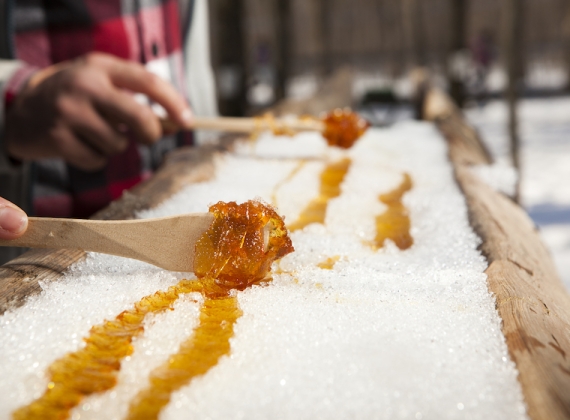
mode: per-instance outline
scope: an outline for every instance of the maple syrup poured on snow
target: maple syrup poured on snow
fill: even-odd
[[[340,256],[336,256],[328,257],[328,258],[321,262],[317,264],[317,267],[322,268],[320,269],[332,270],[337,262],[340,260]]]
[[[171,309],[171,305],[178,299],[181,294],[201,291],[201,285],[194,281],[183,280],[176,285],[171,287],[166,291],[160,291],[143,298],[135,304],[133,309],[125,310],[113,320],[92,327],[85,341],[85,347],[56,361],[48,368],[49,382],[47,388],[42,396],[28,405],[14,412],[13,418],[18,420],[31,419],[65,419],[69,417],[70,410],[77,406],[85,396],[109,390],[115,386],[122,360],[133,353],[132,340],[143,333],[143,321],[148,314],[164,312]]]
[[[379,200],[388,206],[387,210],[376,218],[376,235],[373,245],[376,249],[383,247],[385,243],[386,239],[390,239],[402,250],[407,249],[413,245],[413,239],[410,233],[410,219],[407,209],[402,202],[403,195],[413,187],[410,175],[405,172],[403,182],[394,190],[379,196]]]
[[[157,418],[162,408],[169,402],[171,393],[190,382],[194,377],[205,373],[218,362],[219,358],[230,351],[229,341],[233,334],[233,326],[241,314],[235,294],[231,289],[241,290],[266,278],[273,261],[293,251],[292,245],[283,221],[273,209],[258,202],[250,201],[240,205],[233,203],[218,203],[210,208],[215,217],[210,229],[197,241],[195,259],[195,272],[199,281],[183,280],[164,292],[160,291],[137,302],[132,309],[123,312],[114,319],[92,328],[85,347],[58,360],[49,367],[50,382],[44,394],[30,404],[14,412],[13,419],[64,419],[69,417],[70,410],[77,406],[85,396],[109,390],[115,386],[121,361],[133,352],[132,340],[143,332],[143,322],[146,315],[172,309],[172,305],[183,293],[200,292],[205,298],[200,313],[200,322],[194,333],[166,363],[151,373],[150,386],[136,397],[131,404],[128,418]]]
[[[230,339],[233,335],[235,322],[242,315],[236,296],[231,294],[227,289],[218,285],[211,279],[204,279],[200,281],[204,287],[205,300],[200,310],[199,324],[191,337],[184,341],[176,354],[170,356],[168,360],[150,373],[149,386],[141,391],[132,401],[128,411],[127,419],[157,419],[162,409],[170,402],[171,394],[187,384],[195,377],[206,373],[217,364],[220,358],[230,352]]]
[[[351,160],[346,158],[328,165],[321,174],[320,182],[320,192],[318,196],[310,202],[307,206],[301,213],[297,221],[289,225],[289,231],[299,230],[312,223],[324,223],[329,200],[340,195],[340,185],[343,181],[345,176],[349,169],[351,164]]]
[[[199,325],[192,336],[181,345],[178,353],[174,355],[164,364],[150,374],[150,386],[138,394],[130,406],[128,420],[157,418],[162,408],[168,404],[172,393],[188,383],[195,377],[205,373],[230,351],[229,341],[233,334],[234,324],[241,315],[236,296],[231,291],[235,289],[241,290],[266,278],[273,262],[294,250],[283,221],[274,210],[257,202],[249,202],[244,205],[233,203],[218,203],[209,209],[216,216],[212,226],[197,242],[195,260],[195,273],[201,280],[205,301],[201,309]]]

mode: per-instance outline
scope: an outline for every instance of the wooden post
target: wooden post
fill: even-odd
[[[563,58],[567,77],[566,87],[566,91],[570,91],[570,2],[565,2],[569,4],[567,4],[564,11],[564,18],[562,21],[561,30],[562,40],[563,40],[562,44],[564,48]]]
[[[521,164],[520,159],[520,142],[518,126],[517,104],[518,100],[518,88],[523,75],[522,48],[522,0],[504,0],[504,35],[505,58],[508,77],[508,83],[506,91],[506,97],[508,108],[508,127],[510,142],[510,152],[513,165],[518,172],[519,177],[517,183],[514,198],[516,202],[520,201]]]
[[[276,101],[286,98],[286,88],[287,82],[291,74],[291,61],[292,57],[291,50],[291,0],[277,0],[277,8],[276,25],[278,52],[277,61],[277,74],[276,97]]]
[[[243,24],[245,7],[244,0],[221,0],[216,3],[213,19],[217,30],[217,62],[219,81],[223,80],[219,87],[220,93],[220,111],[222,115],[231,116],[242,116],[246,114],[247,109],[246,88],[247,72]]]
[[[423,66],[427,64],[422,17],[422,3],[418,0],[403,0],[402,5],[403,25],[407,33],[408,43],[408,47],[411,51],[412,67]]]
[[[423,120],[423,102],[425,91],[425,82],[427,73],[425,68],[427,61],[422,18],[421,0],[402,0],[402,21],[403,31],[406,35],[406,45],[410,55],[410,62],[412,69],[411,76],[415,91],[412,98],[415,119]]]
[[[321,30],[321,72],[324,77],[331,75],[333,71],[332,48],[332,43],[331,39],[332,35],[331,9],[334,3],[330,0],[318,0],[319,2],[320,20],[318,24]]]
[[[451,63],[455,60],[460,59],[459,55],[466,47],[465,43],[466,33],[466,0],[450,0],[451,14],[450,12],[451,22],[450,28],[451,30],[451,44],[450,53],[448,59],[448,67],[447,71],[450,85],[450,95],[458,107],[463,107],[466,95],[464,83],[462,79],[462,75],[458,73]]]

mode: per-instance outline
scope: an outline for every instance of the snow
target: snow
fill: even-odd
[[[347,156],[353,161],[342,185],[342,194],[330,202],[324,224],[314,224],[291,234],[296,251],[281,260],[271,283],[236,293],[243,315],[237,322],[229,356],[224,356],[214,368],[173,394],[171,402],[162,414],[162,419],[354,419],[527,419],[515,364],[510,360],[492,295],[488,292],[485,273],[486,262],[477,249],[480,241],[469,226],[465,200],[455,183],[444,140],[432,124],[407,121],[385,129],[372,129],[348,152],[328,148],[317,134],[302,134],[293,139],[263,135],[256,145],[247,144],[216,160],[216,176],[210,181],[190,185],[159,207],[140,215],[145,218],[185,212],[202,212],[217,200],[246,200],[258,197],[269,202],[274,198],[286,221],[293,221],[305,205],[317,194],[319,175],[326,164]],[[142,297],[176,283],[185,274],[167,272],[139,262],[91,253],[86,261],[76,264],[61,281],[44,286],[44,291],[22,307],[0,316],[0,418],[7,418],[13,410],[40,396],[47,383],[46,368],[57,358],[80,347],[91,326],[117,315]],[[72,419],[123,418],[134,395],[147,385],[150,370],[164,362],[195,327],[200,301],[193,295],[175,302],[174,310],[145,319],[144,334],[133,341],[134,354],[123,361],[118,385],[110,391],[88,397],[72,411]],[[399,186],[404,173],[409,173],[415,186],[402,198],[410,213],[414,246],[403,252],[391,243],[376,252],[368,243],[374,236],[374,218],[386,209],[377,196]],[[331,270],[318,268],[319,262],[338,256],[339,260]]]
[[[551,98],[522,99],[519,108],[520,132],[522,152],[521,202],[540,229],[543,238],[551,252],[563,282],[570,290],[570,181],[570,137],[570,97],[555,97]],[[507,109],[504,101],[494,100],[481,107],[471,109],[466,112],[468,120],[480,131],[481,135],[500,165],[510,165],[507,126]]]

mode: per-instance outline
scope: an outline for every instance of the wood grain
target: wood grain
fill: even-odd
[[[218,152],[228,147],[233,143],[236,137],[226,137],[221,147],[185,148],[176,151],[169,155],[163,165],[152,178],[123,194],[122,198],[112,203],[107,207],[96,214],[93,218],[103,220],[112,220],[133,219],[136,213],[156,206],[188,184],[205,181],[211,178],[214,173],[213,157]],[[23,305],[27,298],[41,292],[40,283],[45,284],[55,281],[72,265],[85,257],[85,252],[77,250],[32,250],[0,267],[0,315],[9,309]]]
[[[511,357],[517,365],[520,381],[530,417],[534,420],[570,419],[570,296],[560,280],[548,251],[541,241],[537,229],[524,210],[509,198],[487,186],[472,172],[470,165],[490,162],[490,158],[473,129],[469,127],[460,113],[440,91],[431,91],[426,98],[426,113],[437,125],[448,141],[450,157],[454,166],[457,181],[466,197],[471,225],[483,241],[481,249],[490,264],[486,271],[489,289],[495,296],[497,309],[502,320],[502,329]]]

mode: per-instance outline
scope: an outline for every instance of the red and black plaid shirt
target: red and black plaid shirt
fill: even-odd
[[[178,4],[175,0],[15,0],[12,14],[15,31],[14,42],[15,57],[23,61],[28,65],[17,72],[8,83],[6,89],[6,99],[9,104],[33,69],[41,68],[95,51],[109,53],[124,59],[141,62],[151,71],[171,82],[181,92],[185,94],[182,49],[181,41],[182,35]],[[33,173],[34,180],[33,197],[35,214],[41,216],[64,217],[87,217],[117,198],[126,190],[147,177],[157,167],[165,153],[178,146],[192,144],[192,136],[186,133],[166,137],[152,147],[141,146],[132,138],[125,153],[112,157],[105,169],[95,172],[86,172],[55,159],[40,161],[34,164]]]

